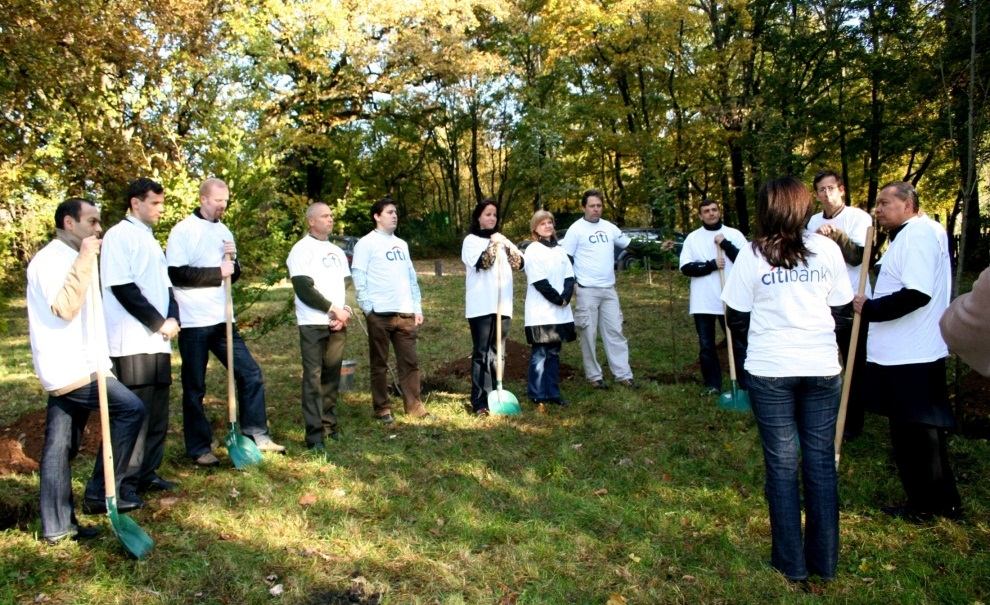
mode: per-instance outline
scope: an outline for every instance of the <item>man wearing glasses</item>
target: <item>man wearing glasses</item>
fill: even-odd
[[[860,265],[866,261],[863,257],[868,228],[873,224],[870,214],[858,208],[844,205],[845,190],[842,178],[832,170],[825,170],[815,175],[813,182],[815,194],[823,210],[812,217],[808,224],[808,230],[827,236],[838,244],[843,254],[853,292],[858,292]],[[865,408],[862,391],[866,348],[866,321],[861,326],[852,385],[851,389],[844,434],[845,439],[854,439],[862,432]],[[847,358],[851,334],[851,325],[837,326],[837,339],[844,364]],[[867,298],[872,297],[872,289],[868,280],[865,292]]]

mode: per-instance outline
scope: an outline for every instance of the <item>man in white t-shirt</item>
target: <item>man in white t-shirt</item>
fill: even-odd
[[[158,475],[157,471],[163,459],[169,420],[169,393],[171,381],[171,341],[179,332],[178,308],[168,276],[164,252],[152,232],[164,209],[164,188],[149,178],[140,178],[130,183],[125,194],[127,213],[124,219],[109,229],[103,238],[101,272],[109,351],[115,376],[144,401],[147,415],[138,437],[127,472],[121,483],[121,496],[139,502],[136,492],[174,489],[174,484]]]
[[[170,234],[166,249],[168,271],[180,309],[182,328],[178,340],[182,360],[181,377],[183,389],[183,424],[186,452],[200,466],[215,466],[220,462],[212,451],[212,427],[203,407],[207,363],[211,352],[226,366],[226,309],[224,281],[229,276],[231,284],[240,277],[240,269],[232,233],[221,221],[230,197],[229,188],[222,180],[211,178],[204,181],[199,190],[200,206],[192,214],[178,223]],[[233,354],[240,427],[243,434],[253,439],[261,451],[283,453],[285,448],[272,440],[268,433],[264,383],[261,371],[234,324],[233,329]]]
[[[373,204],[369,213],[375,225],[375,229],[359,240],[355,246],[351,270],[358,302],[367,319],[373,409],[376,419],[386,425],[394,422],[387,389],[388,349],[390,342],[394,350],[398,369],[398,380],[406,413],[414,417],[425,417],[429,415],[421,400],[421,385],[416,346],[419,326],[423,323],[421,296],[415,271],[406,242],[394,235],[398,222],[397,208],[391,198],[383,198]]]
[[[703,226],[688,235],[683,245],[679,260],[680,271],[691,279],[690,288],[689,313],[693,316],[699,341],[699,362],[706,394],[717,395],[721,393],[722,385],[721,368],[716,348],[716,323],[720,324],[724,333],[726,328],[721,297],[722,286],[718,271],[722,268],[727,277],[741,248],[746,245],[746,238],[739,230],[723,225],[718,201],[706,198],[699,203],[699,215]],[[743,370],[746,353],[746,341],[736,336],[732,343],[737,373],[741,383],[745,385],[745,374]],[[724,253],[718,256],[718,249]]]
[[[948,456],[947,432],[955,423],[949,404],[945,378],[945,359],[949,352],[940,334],[939,322],[948,302],[946,273],[951,272],[948,255],[932,225],[920,216],[918,196],[912,184],[898,181],[884,185],[877,197],[876,213],[879,224],[888,231],[889,245],[879,262],[880,269],[872,298],[855,296],[854,307],[870,325],[867,347],[867,373],[872,392],[868,402],[872,409],[889,417],[893,454],[907,498],[905,505],[883,508],[884,512],[911,520],[923,520],[937,515],[955,519],[962,516],[962,507]]]
[[[815,194],[823,210],[812,216],[806,229],[830,238],[838,244],[846,264],[847,272],[853,292],[858,292],[860,270],[864,256],[867,232],[873,221],[868,213],[856,207],[845,205],[844,181],[835,171],[826,170],[816,174],[812,183]],[[857,349],[854,364],[854,371],[844,430],[844,437],[851,440],[859,436],[863,429],[865,406],[865,379],[866,345],[868,324],[864,321],[860,326]],[[836,336],[843,365],[847,361],[851,336],[851,324],[837,325]],[[865,290],[866,297],[873,295],[868,275]]]
[[[597,335],[600,328],[605,352],[611,372],[619,383],[631,388],[636,388],[629,362],[628,342],[622,331],[623,317],[615,287],[614,261],[616,248],[623,249],[630,245],[630,238],[612,223],[602,218],[603,196],[600,191],[592,189],[584,192],[581,200],[584,216],[569,227],[561,245],[573,262],[576,277],[574,323],[578,330],[585,375],[595,388],[607,389],[602,368],[596,357]]]
[[[98,368],[109,373],[112,364],[107,354],[96,265],[101,243],[100,210],[91,202],[78,197],[60,203],[55,212],[56,237],[36,254],[28,264],[26,297],[30,339],[35,372],[48,396],[45,435],[40,467],[40,508],[42,540],[56,542],[66,538],[90,538],[98,534],[95,528],[82,526],[77,522],[73,503],[70,461],[77,455],[89,413],[99,409],[98,389],[95,377]],[[116,478],[119,483],[123,477],[145,414],[142,401],[113,377],[109,375],[106,380]],[[102,456],[98,453],[91,478],[86,485],[83,511],[92,514],[106,514]],[[142,504],[120,496],[116,502],[119,513],[139,509]]]
[[[325,452],[325,438],[339,439],[338,421],[335,413],[346,335],[346,327],[351,315],[351,308],[345,304],[345,278],[350,276],[346,254],[328,239],[333,227],[333,212],[327,204],[317,202],[310,205],[305,213],[309,232],[292,247],[286,262],[294,292],[295,310],[300,338],[301,358],[303,369],[301,400],[307,448],[316,452]]]

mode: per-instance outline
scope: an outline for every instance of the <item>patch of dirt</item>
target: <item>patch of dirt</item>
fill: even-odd
[[[10,474],[35,472],[39,467],[44,440],[46,417],[46,409],[41,409],[24,414],[10,425],[0,428],[0,476]],[[99,422],[96,415],[92,415],[83,433],[81,453],[93,456],[97,451],[100,440]]]
[[[438,390],[452,392],[469,390],[471,382],[471,359],[469,355],[457,359],[443,366],[423,379],[423,391]],[[506,344],[505,359],[505,366],[503,372],[503,378],[507,381],[512,380],[526,382],[530,357],[530,346],[508,339]],[[562,382],[574,378],[579,375],[576,369],[568,364],[562,363],[560,367],[560,377]]]
[[[382,591],[377,589],[356,570],[351,577],[351,584],[346,590],[338,591],[334,590],[322,591],[310,596],[305,605],[379,605],[382,601]]]
[[[957,418],[960,434],[970,438],[977,438],[990,439],[990,379],[982,376],[974,371],[970,371],[960,379],[958,398],[952,402]],[[950,384],[950,393],[954,390]]]

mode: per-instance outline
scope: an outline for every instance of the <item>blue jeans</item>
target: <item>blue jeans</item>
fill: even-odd
[[[750,374],[749,379],[749,392],[763,447],[766,477],[765,492],[769,507],[772,542],[772,565],[791,580],[803,580],[811,573],[828,580],[835,576],[838,557],[838,494],[834,452],[834,437],[841,390],[841,377],[763,377]],[[806,522],[803,542],[801,522],[801,497],[798,480],[798,459],[800,449]]]
[[[213,326],[184,328],[180,331],[178,341],[182,362],[181,368],[183,423],[186,453],[194,458],[211,451],[212,429],[203,407],[207,363],[211,351],[225,367],[227,363],[226,350],[227,345],[225,324],[221,323]],[[261,435],[268,433],[265,403],[265,388],[261,370],[234,325],[233,332],[233,355],[240,428],[242,433],[249,436]]]
[[[99,409],[98,388],[95,380],[86,385],[60,396],[50,396],[48,401],[44,444],[40,469],[40,509],[42,537],[52,539],[73,533],[77,524],[74,513],[74,503],[72,494],[70,462],[78,452],[82,433],[90,413]],[[112,448],[116,486],[118,490],[127,469],[137,436],[145,416],[145,408],[141,400],[117,380],[107,377],[107,386]],[[85,498],[100,501],[105,499],[102,450],[98,450],[92,475],[85,488]]]
[[[559,374],[561,342],[549,344],[533,344],[528,372],[527,393],[530,399],[536,402],[551,400],[559,400],[561,396],[559,389]]]
[[[716,321],[722,328],[723,332],[726,332],[725,320],[723,315],[706,314],[692,314],[694,320],[699,342],[699,364],[701,369],[703,381],[706,387],[722,391],[722,377],[720,364],[717,352],[716,333]],[[735,334],[733,334],[732,344],[737,376],[737,380],[742,388],[746,388],[746,374],[743,369],[746,353],[746,342]]]

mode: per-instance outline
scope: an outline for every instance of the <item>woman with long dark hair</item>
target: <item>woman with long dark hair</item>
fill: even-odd
[[[771,564],[791,581],[802,581],[814,574],[826,580],[834,578],[838,557],[838,496],[834,449],[834,437],[842,383],[835,331],[837,322],[849,321],[853,294],[840,248],[829,238],[804,230],[813,206],[812,194],[799,180],[787,177],[768,181],[759,192],[757,202],[758,237],[740,251],[721,298],[729,308],[729,322],[735,330],[748,328],[748,350],[744,368],[749,376],[749,392],[762,443],[766,471],[765,492],[769,507],[772,544]],[[799,454],[806,520],[802,537]]]
[[[465,315],[469,323],[472,339],[472,371],[471,404],[473,413],[480,416],[488,416],[488,395],[495,388],[496,362],[496,313],[502,313],[502,347],[504,351],[513,312],[512,269],[519,270],[523,265],[523,256],[516,246],[498,231],[499,223],[499,208],[494,200],[485,199],[476,206],[471,215],[470,233],[465,237],[462,247],[462,261],[465,265],[466,277]]]

